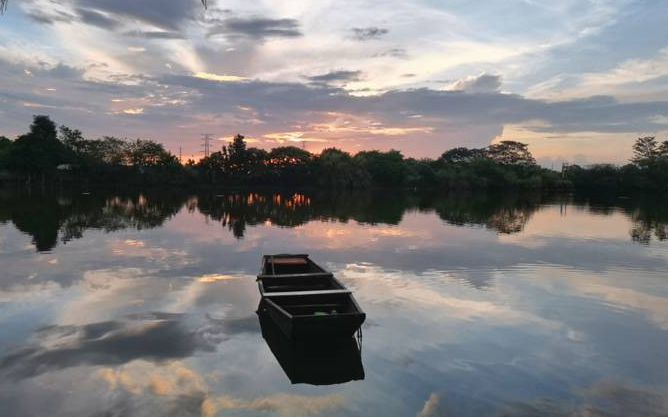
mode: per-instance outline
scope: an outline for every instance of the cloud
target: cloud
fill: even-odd
[[[196,72],[193,76],[200,79],[219,82],[239,82],[247,80],[247,78],[239,76],[229,75],[222,75],[210,73],[202,72]]]
[[[663,48],[650,58],[640,59],[630,59],[619,63],[612,67],[601,71],[565,74],[559,74],[533,85],[528,92],[533,97],[549,98],[554,99],[559,98],[563,99],[590,96],[594,94],[611,94],[628,99],[635,96],[664,97],[668,87],[668,48]]]
[[[360,81],[362,74],[362,72],[358,70],[357,71],[347,70],[339,70],[335,71],[332,71],[324,74],[309,76],[306,78],[315,83],[327,84],[327,83],[339,81],[345,82],[356,81]]]
[[[257,317],[220,320],[209,318],[199,327],[190,330],[184,322],[186,318],[183,314],[163,313],[151,313],[143,315],[129,316],[123,320],[100,322],[82,325],[48,326],[35,334],[36,344],[8,354],[0,359],[0,375],[18,379],[31,377],[47,372],[82,365],[116,365],[123,364],[139,359],[158,362],[171,359],[185,358],[190,356],[197,350],[211,350],[217,344],[234,334],[257,331]]]
[[[83,8],[78,8],[77,11],[81,21],[86,24],[87,24],[110,30],[114,29],[120,25],[120,23],[118,20],[111,18],[104,14],[97,11]]]
[[[117,368],[106,367],[98,370],[97,376],[108,384],[110,390],[122,389],[136,395],[141,395],[147,392],[160,396],[185,396],[202,396],[207,389],[206,383],[203,377],[188,367],[184,362],[177,360],[171,361],[163,365],[145,361],[139,360],[128,363]]]
[[[403,48],[391,48],[391,49],[381,52],[378,53],[373,56],[378,57],[391,57],[404,59],[408,58],[408,54],[406,50]]]
[[[61,63],[60,63],[46,70],[50,76],[61,79],[80,79],[85,71],[84,69],[78,68]]]
[[[352,29],[352,35],[353,39],[360,41],[364,41],[375,40],[379,39],[388,33],[389,31],[388,29],[379,27],[365,27],[363,28],[357,27]]]
[[[288,394],[275,394],[266,397],[262,397],[251,400],[243,400],[234,398],[230,396],[211,397],[206,399],[202,405],[202,413],[203,417],[214,417],[218,415],[220,411],[227,410],[245,410],[277,412],[280,416],[289,417],[301,417],[316,416],[321,414],[325,411],[340,409],[345,403],[344,398],[339,395],[311,396]]]
[[[102,12],[114,16],[118,19],[132,20],[136,20],[153,25],[162,29],[173,31],[177,31],[185,21],[195,18],[195,11],[201,11],[201,6],[199,2],[183,1],[145,0],[140,1],[132,0],[76,0],[79,6],[88,10]]]
[[[278,37],[289,38],[303,36],[299,28],[299,22],[295,19],[286,18],[280,19],[276,19],[255,17],[249,18],[230,18],[223,21],[208,32],[208,36],[221,35],[225,35],[235,37],[245,37],[260,40],[273,37]]]
[[[51,71],[57,66],[23,61],[11,63],[4,56],[0,61],[0,75],[7,81],[0,97],[5,103],[3,116],[8,120],[5,136],[25,131],[34,110],[24,107],[23,102],[49,106],[51,116],[58,122],[78,127],[88,134],[124,136],[130,127],[135,136],[147,135],[170,145],[186,135],[196,135],[202,128],[241,132],[256,138],[279,132],[302,132],[305,137],[328,140],[329,146],[388,149],[397,148],[412,156],[434,156],[453,146],[483,147],[504,133],[504,127],[512,125],[529,127],[535,136],[564,136],[575,132],[604,142],[606,133],[634,136],[641,131],[663,131],[667,126],[655,115],[668,114],[668,101],[623,102],[606,96],[551,101],[498,92],[500,76],[485,74],[463,78],[453,84],[461,91],[446,91],[429,88],[391,89],[380,94],[356,96],[338,86],[359,76],[353,69],[313,75],[308,83],[262,81],[228,73],[195,71],[140,75],[115,73],[104,81],[89,76],[90,68]],[[320,130],[315,135],[316,127],[331,122],[333,112],[342,116],[342,125],[349,116],[366,121],[357,125],[391,127],[396,135],[374,135],[370,129],[350,131]],[[120,131],[115,114],[124,108],[144,108],[144,115],[137,117]],[[110,100],[120,98],[142,98],[130,100],[121,108]],[[54,88],[69,94],[39,94],[45,88]],[[151,49],[141,55],[152,61]],[[63,78],[67,74],[76,75],[78,71],[85,71],[80,76]],[[240,110],[241,107],[254,109],[253,113]],[[631,148],[620,150],[621,158]],[[29,70],[33,76],[26,76],[24,70]],[[156,132],[155,125],[165,126]],[[166,103],[180,103],[177,107]],[[93,71],[104,71],[104,66]],[[365,79],[371,76],[364,71]]]
[[[493,93],[499,91],[501,84],[501,76],[488,74],[484,73],[478,76],[470,76],[459,80],[455,82],[450,86],[450,90],[455,91],[464,91],[470,93]]]
[[[574,404],[570,401],[555,400],[548,398],[539,399],[532,402],[516,402],[507,404],[500,410],[499,415],[510,417],[531,417],[535,416],[554,417],[572,416],[593,417],[661,417],[668,415],[668,406],[663,396],[664,392],[638,387],[615,381],[604,380],[583,391],[583,401],[579,404]]]
[[[119,364],[142,358],[154,360],[185,357],[191,355],[197,347],[197,342],[182,326],[176,316],[162,314],[150,317],[122,322],[114,321],[102,322],[80,326],[57,326],[47,327],[36,334],[41,343],[37,346],[30,347],[8,355],[0,360],[0,372],[15,377],[21,378],[34,376],[50,370],[59,369],[86,364]]]
[[[130,31],[125,33],[126,36],[138,38],[153,39],[162,39],[166,40],[171,39],[184,39],[184,35],[178,32],[168,31]]]
[[[140,115],[144,113],[144,108],[139,107],[137,108],[130,108],[122,110],[122,113],[130,115]]]
[[[58,22],[69,23],[74,22],[77,16],[58,10],[43,10],[30,8],[26,13],[29,18],[38,23],[45,24],[53,24]]]
[[[36,0],[30,0],[25,7],[27,16],[36,22],[45,24],[81,22],[85,24],[108,30],[112,30],[124,24],[132,24],[138,21],[167,31],[178,31],[185,21],[195,18],[193,11],[198,6],[187,2],[182,2],[154,0],[144,0],[140,2],[129,0],[76,0],[60,3]]]
[[[432,417],[436,416],[439,408],[440,399],[439,395],[435,393],[431,393],[429,397],[425,403],[422,409],[417,415],[417,417]]]
[[[108,389],[114,392],[113,398],[122,398],[126,404],[143,403],[157,401],[162,409],[165,403],[169,404],[169,410],[158,410],[160,415],[214,417],[226,412],[243,411],[272,412],[281,416],[298,417],[318,416],[325,412],[342,409],[346,404],[344,396],[335,394],[325,395],[274,394],[252,398],[240,398],[230,395],[216,395],[212,387],[207,384],[207,379],[195,370],[187,366],[185,362],[177,360],[170,361],[163,364],[157,364],[140,360],[115,368],[106,367],[98,370],[95,374],[96,378],[104,382]],[[115,410],[121,409],[120,404],[114,403]]]

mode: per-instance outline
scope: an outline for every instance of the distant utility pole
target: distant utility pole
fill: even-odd
[[[182,163],[182,148],[183,147],[179,146],[179,162]]]
[[[204,134],[201,134],[202,138],[202,145],[204,149],[204,155],[205,157],[209,157],[210,153],[210,143],[212,139],[213,134],[206,133],[202,133]]]

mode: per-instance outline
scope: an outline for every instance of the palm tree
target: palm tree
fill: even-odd
[[[4,14],[4,13],[6,10],[8,2],[8,0],[0,0],[0,14]],[[207,0],[201,0],[202,3],[205,9],[207,8]]]

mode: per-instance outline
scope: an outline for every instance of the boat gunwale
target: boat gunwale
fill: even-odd
[[[341,289],[321,290],[290,291],[265,292],[264,291],[263,296],[268,297],[300,296],[305,297],[305,296],[324,295],[346,294],[350,294],[352,291],[346,288]]]
[[[267,259],[274,258],[293,258],[291,257],[298,258],[309,258],[309,254],[291,254],[283,253],[281,254],[266,255],[262,255],[263,259],[263,261]]]
[[[307,273],[287,274],[262,274],[257,275],[257,280],[264,279],[272,279],[274,278],[279,279],[284,278],[315,277],[319,277],[334,276],[331,272],[324,271],[322,272],[311,272]]]

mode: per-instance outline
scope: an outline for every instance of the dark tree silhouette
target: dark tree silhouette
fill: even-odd
[[[138,139],[128,144],[128,160],[131,165],[138,167],[143,167],[164,166],[178,164],[178,161],[176,157],[165,150],[162,144],[148,140]]]
[[[0,170],[5,168],[7,163],[8,155],[11,149],[12,141],[7,138],[4,136],[0,136]]]
[[[320,185],[333,188],[362,188],[367,187],[370,183],[370,177],[367,171],[363,169],[360,163],[352,158],[348,153],[335,148],[329,148],[322,151],[318,159],[317,168],[318,172],[317,177]]]
[[[646,168],[652,165],[656,160],[660,153],[659,152],[658,144],[655,137],[646,136],[638,138],[633,146],[633,155],[632,162],[641,167]]]
[[[244,137],[238,133],[230,144],[197,162],[191,160],[184,165],[158,142],[142,139],[131,141],[110,137],[92,140],[85,138],[79,130],[61,126],[57,135],[54,123],[46,116],[36,116],[29,132],[12,141],[0,137],[0,182],[52,178],[60,183],[68,181],[90,184],[150,184],[173,185],[202,184],[232,186],[250,185],[319,186],[323,188],[346,189],[374,187],[454,189],[458,190],[519,188],[526,189],[563,190],[593,188],[625,190],[641,189],[666,191],[668,187],[668,141],[659,142],[653,137],[639,138],[634,146],[633,162],[622,166],[600,164],[587,167],[572,165],[559,172],[538,166],[526,144],[515,141],[504,141],[481,149],[457,148],[446,151],[437,160],[404,158],[399,151],[362,150],[355,155],[335,148],[326,149],[318,155],[293,146],[277,147],[270,151],[249,147]]]
[[[506,140],[496,144],[490,145],[485,151],[486,157],[497,163],[505,165],[535,165],[535,160],[528,149],[528,145],[515,141],[510,141]]]
[[[9,154],[9,158],[8,162],[9,168],[26,175],[29,180],[36,176],[41,176],[44,181],[47,174],[54,172],[59,164],[70,162],[71,158],[69,150],[57,139],[56,126],[48,116],[39,115],[34,117],[33,122],[28,133],[21,136],[12,144]]]
[[[382,186],[395,186],[404,182],[406,173],[406,169],[403,156],[400,151],[392,150],[388,152],[372,151],[361,151],[354,157],[369,174],[374,184]]]
[[[439,161],[446,163],[458,163],[471,162],[476,159],[483,158],[485,154],[483,149],[471,149],[463,147],[458,147],[449,150],[443,153],[439,159]]]

